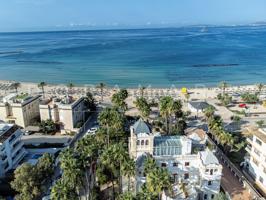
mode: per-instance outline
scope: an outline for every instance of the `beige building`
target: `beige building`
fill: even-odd
[[[67,96],[61,99],[59,98],[55,98],[47,100],[43,100],[40,104],[40,112],[41,120],[48,120],[48,119],[52,120],[57,123],[60,123],[61,127],[61,133],[64,134],[67,132],[76,131],[80,122],[81,123],[85,121],[85,115],[86,109],[84,105],[84,98],[75,99],[71,96]]]
[[[40,96],[36,96],[32,97],[27,94],[11,94],[2,98],[0,101],[0,120],[2,120],[6,122],[16,124],[24,128],[28,126],[33,124],[39,117],[40,116],[39,109]]]
[[[254,180],[264,193],[266,194],[266,129],[259,129],[250,127],[246,129],[248,130],[248,132],[251,136],[251,137],[247,139],[248,144],[246,148],[247,153],[245,157],[245,168],[254,179]]]

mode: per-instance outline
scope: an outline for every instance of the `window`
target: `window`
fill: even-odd
[[[214,199],[215,195],[213,193],[211,196],[211,199]]]
[[[161,167],[167,167],[167,164],[165,163],[161,163]]]
[[[209,171],[209,169],[206,169],[205,172],[208,173]]]
[[[191,164],[189,162],[185,162],[185,166],[189,166]]]
[[[177,161],[176,163],[175,161],[173,164],[173,167],[177,167],[178,165]]]
[[[208,195],[206,193],[204,196],[204,199],[207,199],[208,197]]]
[[[141,145],[140,144],[140,141],[138,139],[137,141],[137,146]]]
[[[259,180],[262,184],[263,183],[263,179],[260,175]]]
[[[189,179],[189,173],[185,173],[184,175],[184,179]]]
[[[212,185],[212,181],[208,181],[208,185]]]
[[[214,169],[214,172],[217,172],[218,170],[219,169]]]
[[[261,147],[262,143],[259,139],[258,139],[256,137],[256,143],[260,145]]]
[[[141,140],[141,145],[144,145],[144,140]]]
[[[210,175],[213,175],[213,169],[210,170]]]
[[[149,145],[149,141],[147,139],[145,142],[145,145]]]
[[[254,149],[254,153],[258,155],[259,157],[260,155],[262,153],[255,148]]]

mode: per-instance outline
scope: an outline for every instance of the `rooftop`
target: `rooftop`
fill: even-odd
[[[136,122],[135,122],[133,126],[132,126],[134,130],[135,135],[136,134],[145,133],[151,133],[151,129],[148,123],[144,122],[141,118]]]
[[[6,96],[1,98],[1,102],[6,103],[25,103],[37,97],[30,96],[28,93],[22,93],[18,94],[14,93],[12,93]]]
[[[153,154],[156,156],[176,155],[180,155],[182,152],[182,148],[181,137],[179,136],[155,136],[154,139],[154,150]]]
[[[18,128],[16,125],[4,123],[0,123],[0,143],[2,143],[12,135]]]
[[[62,98],[60,98],[56,97],[51,99],[45,99],[40,102],[41,105],[56,105],[54,104],[59,105],[71,105],[77,100],[75,99],[71,96],[66,96]]]
[[[200,152],[200,156],[202,161],[205,166],[208,165],[212,164],[219,165],[219,162],[215,155],[209,150],[205,150],[207,151]]]
[[[207,108],[208,106],[209,108],[209,104],[206,102],[196,101],[198,102],[194,101],[192,101],[188,103],[190,104],[190,105],[198,110],[202,110]]]
[[[246,132],[244,132],[245,134],[250,135],[254,135],[260,139],[265,143],[266,143],[266,128],[263,128],[259,129],[255,127],[248,127]]]

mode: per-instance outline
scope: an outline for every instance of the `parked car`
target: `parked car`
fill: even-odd
[[[91,128],[87,131],[86,135],[89,134],[95,134],[98,129],[98,126],[95,126]]]

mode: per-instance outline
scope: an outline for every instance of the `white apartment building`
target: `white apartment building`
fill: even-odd
[[[247,153],[245,157],[245,168],[254,179],[256,183],[265,194],[266,192],[266,129],[259,129],[250,127],[246,129],[249,131],[247,132],[252,135],[251,137],[247,139],[248,144],[246,148]]]
[[[25,128],[30,125],[40,117],[39,107],[40,97],[41,96],[36,96],[32,97],[27,94],[11,94],[9,95],[4,97],[0,99],[0,120],[2,120],[8,123],[11,123],[16,124],[21,127]]]
[[[140,190],[142,185],[146,180],[144,173],[144,165],[146,158],[150,155],[155,159],[158,166],[165,168],[169,171],[174,182],[174,194],[163,193],[162,199],[175,200],[180,200],[184,199],[189,200],[199,200],[197,199],[209,200],[213,199],[219,192],[222,173],[222,166],[212,152],[208,150],[202,151],[196,154],[192,154],[192,140],[185,136],[162,136],[159,134],[153,134],[149,125],[140,119],[131,128],[131,135],[129,139],[129,153],[136,161],[137,172],[135,184],[136,186],[136,191]]]
[[[21,140],[22,133],[20,129],[19,129],[17,125],[2,123],[4,122],[0,122],[0,177],[3,177],[7,171],[11,169],[15,169],[26,154],[26,151]]]
[[[84,104],[84,98],[75,99],[71,96],[67,96],[61,99],[59,98],[55,98],[47,100],[43,100],[40,104],[39,109],[40,107],[40,112],[41,120],[47,120],[49,119],[61,125],[61,133],[63,134],[67,132],[74,131],[76,131],[78,123],[83,122],[84,122],[85,118],[85,112],[86,112]]]

